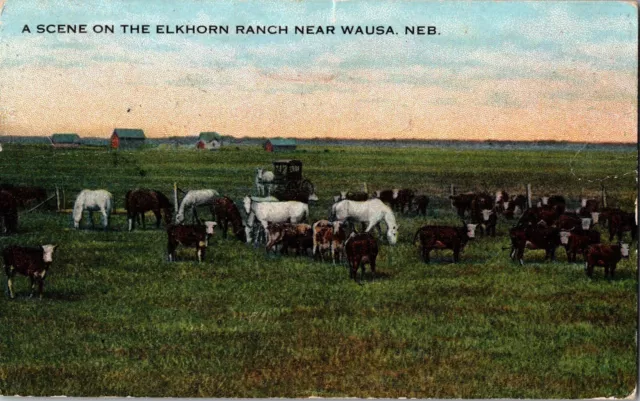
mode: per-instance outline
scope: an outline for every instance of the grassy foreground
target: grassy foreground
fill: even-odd
[[[196,264],[193,250],[179,250],[180,263],[165,262],[166,233],[153,229],[126,232],[124,215],[114,216],[111,231],[72,230],[70,215],[43,210],[20,215],[20,235],[0,238],[0,248],[11,244],[34,245],[51,242],[61,244],[46,282],[44,300],[29,299],[28,279],[19,276],[15,283],[17,299],[0,298],[0,394],[92,396],[233,397],[294,397],[319,396],[475,398],[577,398],[627,395],[634,387],[637,374],[637,244],[632,245],[631,258],[620,263],[614,280],[606,281],[600,268],[591,280],[584,273],[582,263],[569,264],[562,249],[555,263],[544,262],[542,251],[526,251],[524,269],[509,260],[507,231],[512,222],[500,220],[497,238],[479,238],[467,246],[459,264],[451,264],[451,251],[440,252],[428,266],[419,261],[417,249],[411,242],[416,229],[426,222],[459,224],[446,199],[452,182],[461,191],[502,189],[523,194],[524,185],[531,182],[535,196],[551,193],[563,193],[577,208],[579,195],[599,196],[600,180],[604,177],[610,204],[633,211],[635,182],[636,152],[601,152],[463,151],[430,149],[318,148],[274,156],[249,147],[215,152],[149,150],[116,154],[96,149],[55,150],[41,147],[7,145],[0,155],[0,182],[64,188],[67,208],[81,189],[102,187],[114,193],[117,208],[122,208],[125,191],[137,187],[151,187],[170,195],[174,181],[183,189],[214,188],[238,201],[251,190],[255,166],[269,167],[274,158],[298,158],[304,162],[304,175],[315,184],[320,201],[311,207],[312,220],[326,218],[332,196],[342,190],[360,190],[364,181],[370,190],[409,186],[432,197],[428,218],[399,217],[400,237],[398,246],[382,245],[377,276],[360,286],[349,280],[345,267],[313,261],[305,257],[281,257],[217,236],[209,248],[205,263]]]

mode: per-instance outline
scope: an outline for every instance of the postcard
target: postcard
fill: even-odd
[[[0,0],[0,249],[2,253],[0,313],[0,395],[11,396],[246,398],[368,397],[379,398],[634,398],[637,390],[638,276],[637,176],[638,168],[638,6],[629,1],[419,1],[311,0],[132,1]]]

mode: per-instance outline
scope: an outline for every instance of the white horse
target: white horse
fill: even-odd
[[[256,230],[265,229],[265,233],[268,223],[281,223],[285,222],[294,223],[300,223],[306,220],[309,214],[308,205],[304,203],[295,201],[273,202],[254,202],[251,197],[247,196],[243,200],[245,211],[248,216],[246,225],[247,241],[249,244],[254,237],[257,244],[258,235],[252,235]]]
[[[191,208],[192,216],[194,222],[198,222],[196,207],[206,205],[210,206],[212,209],[215,198],[220,196],[217,190],[210,189],[203,189],[199,190],[192,190],[188,191],[181,203],[177,214],[176,215],[176,223],[182,223],[185,219],[185,209]]]
[[[272,188],[273,181],[275,177],[273,172],[269,171],[265,171],[265,170],[261,168],[257,168],[256,171],[255,183],[258,194],[260,196],[270,195]]]
[[[85,210],[89,211],[89,218],[92,228],[94,224],[93,219],[93,211],[100,211],[102,218],[102,222],[104,229],[108,228],[110,215],[114,206],[112,194],[105,190],[91,190],[85,189],[79,193],[75,202],[73,212],[74,228],[78,229]]]
[[[348,220],[356,222],[366,222],[368,225],[364,232],[369,232],[375,226],[380,231],[379,223],[384,220],[387,227],[387,239],[391,245],[396,244],[398,235],[398,226],[394,215],[390,207],[384,204],[381,200],[376,198],[365,201],[359,201],[343,200],[337,203],[332,206],[332,216],[334,220],[344,221]]]

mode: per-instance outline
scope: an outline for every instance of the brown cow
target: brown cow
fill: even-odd
[[[588,277],[592,277],[594,266],[603,266],[605,269],[605,278],[608,276],[613,279],[617,263],[622,258],[629,258],[629,244],[619,243],[621,244],[609,245],[602,244],[590,245],[586,254],[585,271]]]
[[[463,223],[466,225],[459,227],[426,225],[421,227],[415,234],[413,242],[415,244],[416,239],[420,238],[420,253],[424,263],[429,263],[430,259],[429,255],[432,249],[451,249],[453,252],[453,259],[454,263],[459,261],[459,255],[468,241],[475,237],[475,232],[476,224],[469,224]]]
[[[365,268],[365,264],[369,263],[373,277],[375,274],[375,267],[378,250],[378,244],[376,238],[369,233],[352,233],[345,243],[345,249],[348,263],[350,267],[350,277],[357,281],[357,271],[360,266],[362,270],[360,281],[364,280]]]
[[[178,245],[189,246],[195,247],[199,263],[204,259],[206,249],[208,245],[208,240],[214,233],[214,227],[218,224],[215,222],[207,221],[202,225],[169,225],[167,228],[168,242],[167,246],[168,258],[169,261],[174,261],[176,258],[175,251]]]
[[[387,204],[391,207],[394,208],[396,204],[397,192],[393,192],[399,190],[378,190],[376,191],[375,192],[375,198],[379,199],[383,202]]]
[[[37,282],[39,289],[39,297],[43,298],[43,281],[53,260],[53,254],[58,245],[43,245],[37,248],[32,248],[13,245],[8,247],[3,250],[4,269],[7,276],[7,287],[11,300],[15,297],[12,284],[13,277],[18,273],[29,277],[31,281],[31,297],[33,296]]]
[[[611,213],[609,221],[609,233],[610,235],[609,239],[611,242],[616,234],[620,242],[625,232],[630,231],[632,240],[635,240],[636,238],[638,228],[636,222],[634,213],[629,213],[621,211],[616,213]]]
[[[568,262],[576,262],[576,256],[578,252],[584,256],[586,261],[586,252],[589,246],[591,245],[600,243],[600,233],[595,230],[585,230],[579,227],[568,230],[564,230],[560,231],[560,243],[566,250],[567,258]]]
[[[275,246],[282,243],[281,253],[288,253],[288,248],[293,246],[297,251],[298,255],[302,252],[313,248],[313,229],[309,224],[275,223],[269,222],[266,229],[268,240],[266,247],[266,251],[268,252]]]
[[[322,260],[325,252],[330,252],[334,264],[340,261],[342,252],[343,252],[346,235],[342,222],[338,221],[330,222],[327,220],[320,220],[313,224],[313,255],[318,255]]]
[[[545,250],[545,260],[548,259],[554,260],[556,248],[560,245],[560,241],[559,230],[555,227],[546,227],[538,225],[530,225],[523,227],[515,227],[510,230],[510,236],[512,244],[511,251],[511,257],[514,261],[517,258],[521,265],[524,266],[523,257],[525,248]]]

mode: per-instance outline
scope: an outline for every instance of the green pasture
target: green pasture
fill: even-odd
[[[166,262],[166,232],[150,227],[128,233],[124,215],[114,215],[111,230],[73,230],[70,214],[57,212],[54,201],[32,212],[20,214],[19,235],[0,236],[0,246],[60,244],[46,282],[44,300],[29,299],[29,279],[19,276],[14,282],[16,300],[9,300],[5,290],[0,298],[0,394],[49,396],[274,397],[564,398],[625,396],[633,390],[637,375],[637,244],[632,244],[631,259],[620,261],[614,280],[605,280],[601,268],[589,280],[582,262],[567,264],[564,250],[559,248],[556,262],[543,261],[544,251],[525,251],[525,268],[509,260],[507,231],[513,222],[500,219],[496,238],[479,238],[469,243],[456,265],[449,250],[433,254],[431,264],[423,264],[411,239],[422,223],[460,224],[447,199],[452,183],[458,192],[473,190],[523,192],[529,182],[535,196],[563,194],[572,208],[579,206],[579,196],[600,197],[602,183],[606,186],[608,204],[632,211],[636,193],[637,151],[546,151],[505,151],[362,147],[304,147],[293,153],[269,154],[255,147],[228,147],[218,152],[159,149],[115,153],[100,149],[58,149],[8,144],[0,155],[0,183],[44,186],[52,195],[57,185],[68,210],[81,188],[104,188],[114,193],[117,209],[123,208],[125,191],[138,187],[156,188],[171,197],[174,181],[181,189],[213,188],[241,203],[241,196],[252,192],[255,167],[269,167],[274,159],[296,158],[303,161],[303,175],[315,184],[320,201],[310,206],[311,220],[327,218],[333,195],[342,190],[369,190],[406,187],[431,196],[427,218],[399,214],[400,240],[394,248],[382,241],[376,277],[368,273],[361,286],[349,279],[346,267],[303,257],[276,255],[216,234],[205,256],[206,263],[197,264],[193,249],[178,249],[179,262]]]

